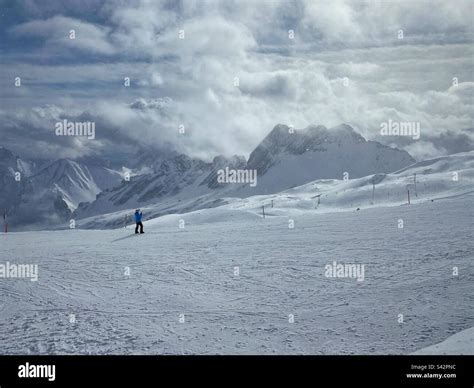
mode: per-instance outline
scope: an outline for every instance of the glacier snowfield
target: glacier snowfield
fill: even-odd
[[[161,217],[144,223],[146,234],[135,236],[131,227],[106,230],[73,230],[8,233],[0,236],[0,262],[39,264],[39,278],[36,283],[26,279],[0,279],[0,349],[7,354],[407,354],[441,342],[453,334],[474,326],[474,282],[473,193],[467,193],[444,199],[413,204],[331,212],[295,210],[290,214],[270,208],[265,219],[256,211],[230,206]],[[345,264],[364,264],[365,280],[325,277],[325,266],[334,262]],[[458,276],[453,276],[453,267],[458,267]]]

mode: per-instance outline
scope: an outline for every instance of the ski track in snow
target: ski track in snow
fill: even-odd
[[[39,264],[39,279],[36,283],[26,279],[0,279],[0,348],[4,354],[341,354],[407,354],[441,341],[456,332],[474,326],[472,285],[474,281],[473,194],[452,199],[400,207],[376,208],[354,212],[302,215],[294,218],[296,228],[288,229],[288,217],[278,217],[197,224],[190,220],[182,230],[176,224],[162,225],[144,222],[146,235],[134,236],[132,228],[111,230],[81,230],[11,233],[0,235],[0,262]],[[365,280],[325,278],[324,266],[333,262],[365,264]],[[452,266],[459,266],[459,276],[452,276]],[[234,277],[234,266],[240,267],[240,277]],[[404,314],[404,324],[397,323],[398,314]],[[398,229],[399,218],[404,219],[404,229]],[[74,314],[77,322],[69,323],[69,314]],[[289,323],[288,314],[294,314],[295,322]],[[124,275],[125,267],[130,267],[130,277]],[[185,314],[185,323],[179,323],[180,314]]]

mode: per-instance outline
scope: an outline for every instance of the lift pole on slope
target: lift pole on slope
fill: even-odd
[[[3,212],[4,226],[4,233],[7,233],[8,231],[8,227],[7,216],[6,211],[4,214]]]
[[[417,185],[416,176],[416,172],[414,175],[414,183],[415,195],[417,198]]]
[[[372,182],[373,184],[372,196],[372,200],[371,203],[374,204],[375,187],[375,182]]]

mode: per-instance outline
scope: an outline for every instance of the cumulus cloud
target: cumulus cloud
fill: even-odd
[[[248,154],[278,121],[302,128],[314,123],[332,126],[344,122],[353,126],[366,137],[406,149],[418,158],[459,151],[472,146],[472,129],[473,63],[471,4],[462,0],[454,6],[448,1],[436,1],[433,6],[423,2],[358,2],[338,0],[331,3],[305,0],[261,2],[221,1],[115,1],[89,1],[96,12],[92,14],[52,1],[49,6],[27,14],[28,19],[9,27],[7,47],[17,39],[30,44],[31,52],[6,51],[4,71],[0,76],[5,123],[0,131],[15,127],[21,135],[38,145],[53,117],[90,115],[100,126],[98,141],[91,148],[63,139],[49,140],[56,153],[88,154],[129,145],[163,146],[170,143],[180,151],[207,159],[219,154]],[[388,120],[421,122],[421,140],[380,137],[380,124]],[[12,81],[17,75],[24,79],[21,88],[14,88]],[[69,40],[69,29],[76,29],[76,40]],[[178,135],[179,126],[185,126],[185,135]],[[288,30],[294,30],[294,39],[290,39]],[[1,138],[13,141],[11,133]],[[125,86],[124,78],[130,78],[130,86]],[[403,29],[403,40],[398,37],[398,31]]]

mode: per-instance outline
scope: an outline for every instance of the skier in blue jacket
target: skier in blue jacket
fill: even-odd
[[[136,209],[134,216],[136,224],[135,233],[137,234],[139,233],[138,230],[140,226],[140,234],[142,234],[144,233],[143,229],[142,218],[142,214],[140,210],[141,209]]]

